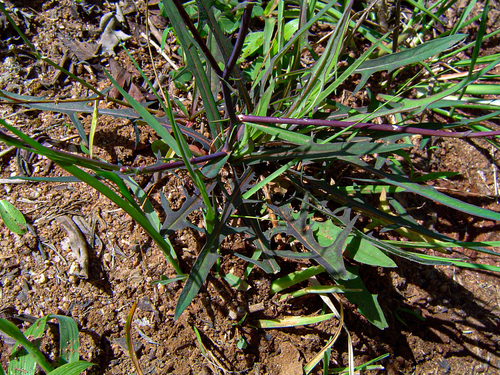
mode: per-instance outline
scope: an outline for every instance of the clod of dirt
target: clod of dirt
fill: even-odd
[[[280,354],[277,356],[271,359],[270,373],[278,375],[299,375],[303,374],[303,361],[299,360],[300,354],[298,350],[295,346],[288,342],[283,342],[280,346]]]

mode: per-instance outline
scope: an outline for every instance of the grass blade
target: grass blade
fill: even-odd
[[[69,363],[73,363],[78,362],[79,358],[79,351],[80,347],[79,338],[79,334],[77,326],[75,322],[72,318],[66,316],[56,315],[49,315],[47,319],[57,319],[59,324],[59,334],[60,332],[59,341],[59,366]]]
[[[403,66],[422,61],[435,55],[442,52],[452,46],[464,39],[467,36],[463,34],[458,34],[429,41],[414,48],[404,51],[384,56],[376,59],[366,61],[354,72],[362,75],[360,81],[354,90],[353,94],[359,91],[364,85],[372,74],[378,71],[387,70],[388,74],[396,69]]]
[[[40,365],[45,372],[50,372],[54,369],[52,367],[45,357],[40,351],[37,346],[27,339],[25,335],[12,323],[4,319],[0,318],[0,330],[18,342],[34,360],[33,362],[24,355],[24,360],[21,359],[16,361],[12,360],[9,365],[9,375],[11,372],[11,368],[18,367],[21,371],[18,373],[29,374],[35,373],[34,372],[36,364]],[[37,320],[32,327],[40,327],[37,333],[32,335],[36,338],[40,337],[44,330],[47,317],[45,317]],[[29,368],[26,368],[20,361],[26,364],[25,360],[29,362]]]
[[[77,361],[79,362],[74,362],[66,364],[50,372],[50,375],[77,375],[82,373],[83,371],[92,366],[95,366],[95,364],[84,361]]]

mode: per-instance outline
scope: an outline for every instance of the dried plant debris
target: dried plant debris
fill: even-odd
[[[100,22],[100,29],[102,32],[99,42],[102,48],[102,53],[112,55],[112,56],[116,55],[114,48],[122,41],[126,41],[132,37],[120,29],[124,24],[125,20],[120,10],[119,6],[117,6],[117,12],[115,13],[109,12],[103,15]]]
[[[87,245],[86,241],[83,235],[78,227],[72,219],[68,216],[60,216],[55,219],[59,224],[61,224],[66,231],[68,235],[69,245],[77,261],[81,271],[70,270],[70,274],[82,278],[87,279],[89,275],[89,263]]]

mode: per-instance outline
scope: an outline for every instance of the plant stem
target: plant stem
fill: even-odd
[[[185,165],[184,161],[176,161],[174,162],[157,164],[145,167],[140,167],[136,168],[127,166],[120,168],[120,172],[123,173],[133,172],[139,174],[160,172],[165,170],[183,167]],[[198,157],[194,157],[189,160],[191,164],[198,164],[213,160],[227,155],[227,152],[223,151],[219,151],[212,154]]]
[[[221,83],[226,108],[226,112],[230,120],[225,143],[223,149],[224,151],[229,152],[230,148],[233,143],[234,136],[233,131],[234,127],[238,122],[236,115],[235,110],[231,96],[230,88],[228,86],[228,80],[235,66],[237,60],[240,55],[249,27],[253,6],[253,4],[249,4],[245,9],[243,14],[237,39],[234,47],[223,72]]]
[[[472,130],[461,132],[454,132],[434,130],[387,124],[377,124],[357,122],[353,122],[315,119],[299,119],[275,117],[260,116],[244,115],[240,114],[237,117],[240,122],[279,124],[284,124],[307,125],[344,128],[351,127],[358,129],[362,129],[378,131],[384,131],[408,134],[416,134],[424,136],[453,137],[451,138],[473,138],[499,136],[500,131],[473,132]]]
[[[195,40],[201,49],[211,66],[219,77],[222,77],[223,73],[219,67],[214,57],[201,36],[198,31],[193,24],[189,16],[186,12],[182,4],[179,0],[172,0],[177,9],[185,24],[191,32]]]

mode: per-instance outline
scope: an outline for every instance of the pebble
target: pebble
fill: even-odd
[[[44,273],[40,274],[35,280],[35,284],[36,283],[41,285],[44,284],[48,281]]]

